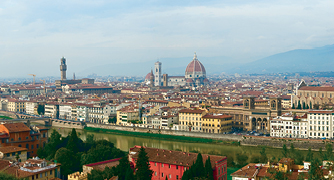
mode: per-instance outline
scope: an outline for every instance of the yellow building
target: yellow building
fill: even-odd
[[[8,102],[7,107],[8,111],[17,112],[25,112],[25,101],[18,100],[14,99],[9,99]]]
[[[232,116],[219,114],[207,114],[202,117],[202,126],[203,132],[208,133],[218,133],[216,134],[222,133],[226,133],[231,131],[232,129],[232,125],[233,119],[232,121]]]
[[[0,147],[0,158],[3,159],[12,161],[16,161],[16,157],[18,153],[19,156],[19,162],[28,160],[27,159],[27,149],[22,147],[11,146],[8,146],[4,147]]]
[[[204,110],[203,110],[184,109],[179,111],[179,124],[180,130],[187,131],[203,132],[202,131],[202,116],[204,116],[207,112]]]
[[[87,174],[88,173],[80,172],[82,173],[78,172],[73,173],[68,175],[68,180],[87,180],[88,179]]]
[[[116,114],[117,120],[116,124],[119,125],[127,125],[128,122],[132,120],[140,120],[139,117],[139,111],[135,111],[133,108],[132,110],[126,109],[123,108],[123,109],[117,111],[117,116]]]

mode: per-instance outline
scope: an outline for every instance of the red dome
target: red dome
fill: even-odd
[[[145,78],[145,80],[150,80],[151,74],[152,73],[148,73]]]
[[[197,59],[197,57],[196,52],[193,59],[190,63],[189,63],[187,67],[185,72],[188,73],[199,72],[206,73],[206,71],[204,67],[201,62]]]

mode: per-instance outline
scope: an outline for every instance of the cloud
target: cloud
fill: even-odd
[[[0,75],[17,75],[16,69],[24,71],[28,67],[31,71],[58,75],[59,58],[64,54],[68,59],[73,71],[87,68],[94,64],[106,64],[122,62],[140,62],[165,57],[178,57],[191,56],[194,51],[203,56],[230,56],[243,62],[294,49],[309,48],[333,43],[334,39],[333,33],[334,25],[332,21],[334,4],[331,0],[317,1],[292,1],[282,0],[273,2],[260,0],[251,2],[233,1],[184,1],[175,3],[170,1],[166,2],[158,1],[80,1],[76,0],[62,1],[41,1],[43,0],[17,2],[8,0],[0,2],[0,58],[1,63],[9,67],[15,66],[15,68],[9,68]]]

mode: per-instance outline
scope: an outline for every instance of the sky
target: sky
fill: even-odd
[[[95,66],[110,64],[138,62],[152,61],[161,58],[167,58],[192,57],[195,50],[199,58],[221,56],[230,57],[239,63],[250,62],[271,55],[295,49],[305,49],[334,44],[334,0],[299,0],[295,1],[287,0],[275,0],[271,1],[263,0],[176,0],[135,0],[131,1],[121,0],[55,0],[51,1],[39,0],[0,0],[0,77],[25,77],[29,74],[35,74],[39,76],[60,76],[59,70],[60,58],[66,56],[69,73],[80,71]],[[110,75],[118,75],[111,72]]]

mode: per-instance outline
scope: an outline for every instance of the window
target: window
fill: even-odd
[[[21,153],[21,151],[19,151],[18,154],[19,156]]]
[[[26,144],[26,148],[29,149],[29,144]],[[36,175],[37,177],[38,179],[38,175]]]
[[[164,173],[161,173],[162,176],[160,177],[164,177]]]
[[[155,166],[157,166],[157,163],[155,163]]]
[[[13,151],[12,156],[15,156],[15,152],[14,153]]]
[[[43,177],[41,172],[40,177],[41,179]]]
[[[171,168],[171,165],[169,165],[169,168]]]
[[[52,169],[50,172],[50,175],[52,175]]]
[[[172,176],[171,175],[170,173],[169,176],[170,180]]]
[[[164,164],[162,162],[161,167],[164,167]]]
[[[34,149],[34,145],[31,145],[31,149]]]
[[[38,174],[36,174],[36,179],[38,179]]]
[[[178,169],[178,166],[176,166],[176,169]]]
[[[12,139],[11,137],[11,141],[14,141],[13,137]]]
[[[176,179],[178,180],[179,179],[178,175],[176,175]]]

